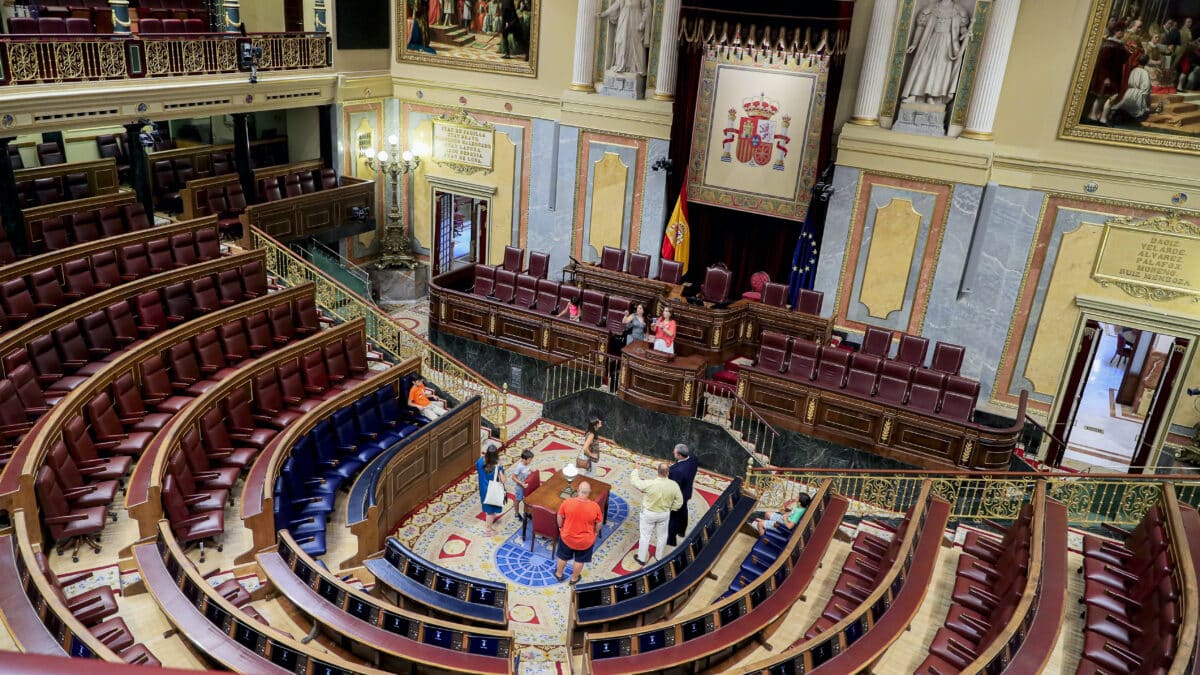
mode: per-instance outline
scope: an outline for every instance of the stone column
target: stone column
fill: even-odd
[[[314,31],[323,33],[327,31],[326,14],[326,4],[325,0],[315,0],[314,5]]]
[[[678,37],[681,0],[665,0],[661,33],[654,99],[669,101],[674,99],[676,84],[678,61]]]
[[[889,56],[894,40],[894,31],[897,8],[897,0],[876,0],[870,22],[866,49],[859,81],[859,85],[851,123],[867,126],[879,126],[879,113],[886,79]]]
[[[599,0],[579,0],[576,28],[572,81],[569,88],[576,91],[594,92],[594,71],[596,52],[596,42],[599,7]]]
[[[128,0],[109,0],[109,4],[112,13],[113,29],[114,33],[131,33],[131,25]]]
[[[972,97],[969,105],[965,128],[960,137],[979,140],[992,140],[997,103],[1000,96],[1021,0],[995,0],[986,30]]]
[[[222,0],[221,7],[222,14],[221,27],[221,32],[237,33],[241,32],[242,23],[240,17],[240,7],[239,0]]]
[[[22,212],[18,205],[18,194],[14,172],[9,156],[9,147],[16,137],[0,137],[0,219],[8,240],[17,254],[28,253],[28,245]]]
[[[153,220],[154,206],[153,195],[150,178],[150,169],[145,147],[142,142],[141,134],[143,126],[150,123],[145,120],[124,125],[126,132],[126,147],[130,164],[130,182],[137,195],[139,201]]]

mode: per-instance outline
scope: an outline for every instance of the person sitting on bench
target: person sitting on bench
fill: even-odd
[[[417,377],[413,382],[409,393],[408,402],[410,406],[417,408],[421,415],[430,421],[436,420],[447,413],[445,402],[434,394],[431,389],[425,386],[423,378]]]
[[[755,519],[752,524],[758,532],[760,536],[764,535],[766,528],[781,525],[790,530],[795,528],[803,516],[811,501],[811,497],[805,493],[801,493],[798,498],[784,502],[783,507],[787,513],[785,517],[781,511],[768,510],[764,513],[764,517]]]

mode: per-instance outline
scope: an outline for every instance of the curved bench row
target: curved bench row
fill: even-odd
[[[675,607],[682,604],[710,570],[748,519],[757,500],[741,492],[741,478],[735,478],[701,518],[681,543],[662,559],[631,574],[578,585],[575,590],[575,622],[578,627],[601,623],[606,631],[613,622],[632,619],[644,623],[656,616],[672,614]]]
[[[685,666],[696,669],[701,662],[706,670],[775,625],[801,595],[811,581],[848,508],[848,500],[833,493],[830,481],[826,481],[815,494],[811,504],[774,562],[759,576],[734,593],[699,611],[658,623],[617,632],[586,635],[584,643],[585,666],[588,673],[639,673],[668,671]]]
[[[453,571],[422,558],[394,537],[388,537],[383,558],[370,558],[363,564],[376,579],[375,594],[381,596],[386,588],[392,601],[399,606],[438,616],[446,616],[467,621],[503,626],[508,624],[508,583],[480,579]]]

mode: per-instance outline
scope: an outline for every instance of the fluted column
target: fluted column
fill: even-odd
[[[228,32],[237,33],[241,31],[242,23],[240,17],[240,5],[239,0],[222,0],[222,21],[221,32]]]
[[[131,25],[128,0],[109,0],[109,5],[112,13],[113,33],[131,33]]]
[[[894,27],[897,10],[897,0],[876,0],[870,22],[866,49],[860,77],[857,95],[851,123],[867,126],[879,126],[879,114],[886,77],[889,57],[893,41]]]
[[[572,82],[569,88],[576,91],[594,92],[594,71],[596,52],[596,41],[599,9],[597,0],[579,0],[576,29]]]
[[[677,75],[679,19],[680,15],[681,0],[665,0],[662,25],[654,98],[660,100],[674,100]]]
[[[964,132],[960,135],[965,138],[980,140],[991,140],[998,103],[1006,71],[1007,63],[1020,6],[1020,0],[995,0],[987,26],[973,93],[969,106]]]

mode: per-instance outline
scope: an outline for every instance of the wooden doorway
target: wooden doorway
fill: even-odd
[[[434,276],[465,266],[486,261],[487,233],[491,203],[489,199],[442,190],[434,190],[434,246],[432,262]]]
[[[304,4],[303,0],[284,0],[284,30],[287,32],[304,32],[305,28],[304,13]]]

